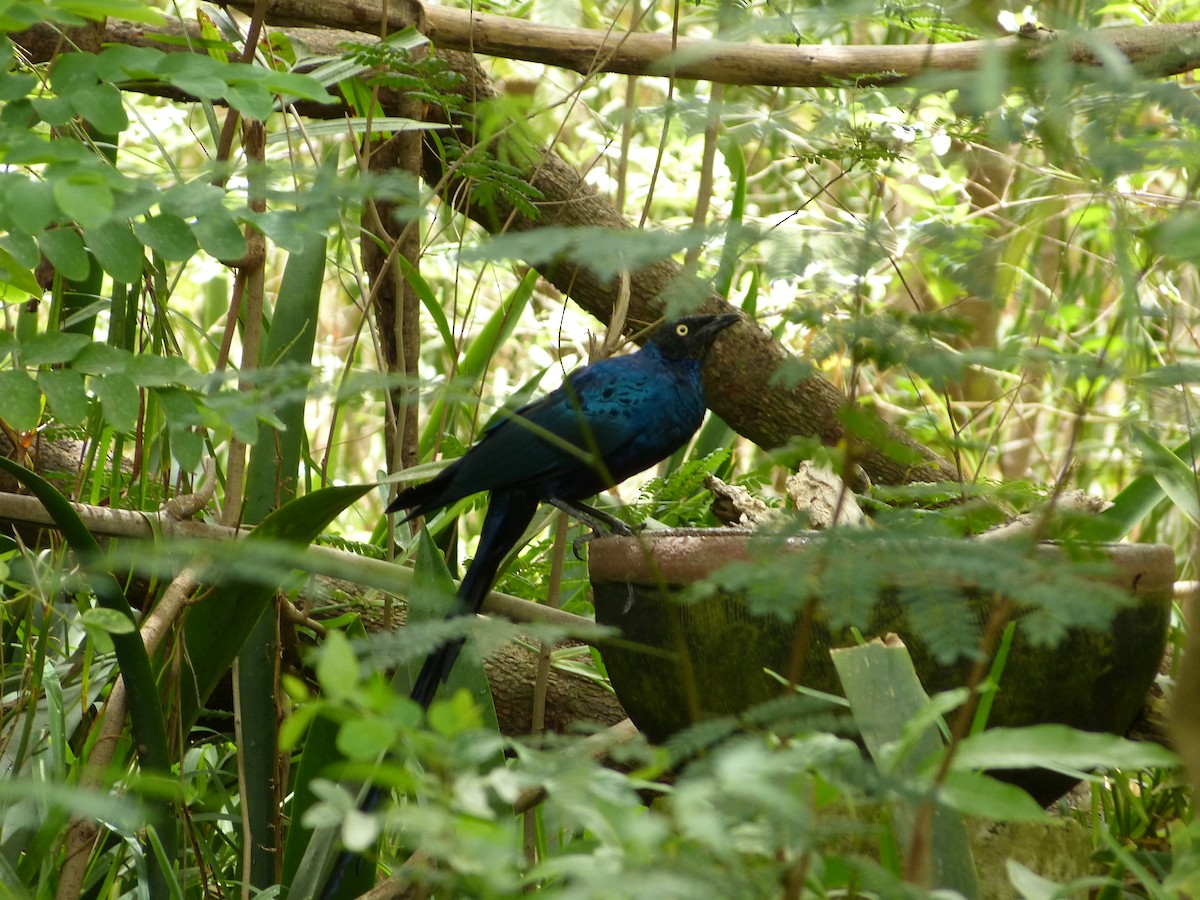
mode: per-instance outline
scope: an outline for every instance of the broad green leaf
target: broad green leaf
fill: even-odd
[[[120,82],[132,80],[149,80],[157,78],[157,67],[166,54],[161,50],[151,47],[138,47],[126,44],[114,44],[104,48],[100,53],[95,56],[97,77],[104,82]]]
[[[205,442],[203,435],[194,431],[178,428],[173,428],[170,434],[171,455],[184,472],[193,472],[198,469],[203,455]]]
[[[15,231],[7,234],[0,235],[0,247],[10,253],[16,264],[22,268],[33,270],[40,264],[40,259],[38,245],[35,239],[31,236],[22,232]]]
[[[84,229],[84,240],[106,273],[118,281],[131,284],[139,281],[142,275],[145,262],[145,254],[143,246],[134,235],[126,223],[111,222],[102,228]]]
[[[1138,382],[1149,387],[1173,387],[1200,382],[1200,363],[1194,362],[1178,362],[1157,367],[1137,377]]]
[[[40,297],[43,292],[34,275],[28,268],[20,266],[7,250],[0,249],[0,283],[11,286],[22,294],[34,297]]]
[[[51,369],[38,372],[37,381],[45,397],[50,410],[57,421],[65,425],[74,426],[81,424],[87,416],[88,408],[88,397],[83,377],[79,372],[73,369]]]
[[[50,72],[50,85],[54,92],[60,96],[66,96],[81,89],[96,84],[99,79],[96,59],[93,54],[81,52],[67,52],[57,57]]]
[[[89,379],[89,387],[100,401],[105,419],[117,432],[125,434],[131,433],[136,428],[140,409],[140,397],[137,387],[128,376],[121,374],[114,374],[103,377]]]
[[[38,83],[36,78],[31,74],[11,72],[0,73],[0,102],[12,102],[26,97]]]
[[[74,108],[68,98],[51,96],[32,97],[32,106],[41,120],[50,126],[59,126],[64,125],[71,121],[74,115]]]
[[[156,65],[156,74],[165,82],[201,100],[216,100],[222,97],[226,89],[226,83],[220,76],[221,64],[214,60],[192,54],[165,54]]]
[[[164,21],[163,13],[155,7],[140,0],[54,0],[50,5],[54,10],[92,20],[102,21],[109,17],[127,19],[146,24],[160,24]]]
[[[30,235],[39,233],[58,215],[58,206],[54,198],[51,186],[40,180],[13,174],[9,174],[0,181],[0,185],[13,225]]]
[[[1200,212],[1185,210],[1170,216],[1147,230],[1150,245],[1159,253],[1192,263],[1200,263]]]
[[[84,335],[65,332],[50,332],[35,335],[22,341],[20,348],[20,357],[23,365],[33,367],[71,362],[85,347],[91,344],[91,339]]]
[[[79,352],[73,361],[73,367],[88,375],[103,376],[126,372],[134,356],[129,352],[103,343],[91,342]]]
[[[352,695],[357,688],[360,676],[358,659],[345,634],[339,630],[333,629],[327,635],[318,658],[316,669],[317,678],[324,695],[335,700],[344,699]]]
[[[960,744],[953,761],[955,769],[1028,768],[1063,768],[1074,771],[1102,768],[1132,769],[1177,767],[1179,759],[1171,751],[1159,745],[1132,741],[1114,735],[1080,731],[1061,725],[1037,725],[1023,728],[994,728],[968,738]]]
[[[134,226],[135,233],[141,241],[165,259],[171,261],[183,261],[189,259],[196,251],[198,245],[190,227],[181,217],[168,213],[164,213],[138,222]]]
[[[181,357],[142,354],[129,356],[124,371],[139,387],[165,387],[171,385],[198,386],[204,379]]]
[[[153,392],[161,408],[168,425],[173,428],[186,428],[201,424],[200,413],[196,402],[188,392],[178,388],[165,387],[155,389]]]
[[[1030,821],[1045,820],[1047,812],[1024,790],[981,773],[960,771],[951,771],[940,787],[939,799],[947,805],[965,815],[976,816],[1002,821]]]
[[[51,183],[55,199],[64,215],[68,218],[81,224],[85,229],[96,228],[109,220],[114,207],[114,198],[111,190],[99,173],[84,170],[74,173],[69,178],[57,178]]]
[[[1196,524],[1200,524],[1200,478],[1190,465],[1155,439],[1143,429],[1133,428],[1134,440],[1142,454],[1144,460],[1152,470],[1151,474],[1165,495],[1170,498],[1177,508]]]
[[[224,191],[214,185],[204,181],[198,180],[172,186],[159,198],[159,207],[162,213],[187,218],[215,211],[223,211]]]
[[[62,227],[44,231],[38,238],[41,251],[60,274],[69,281],[81,281],[87,277],[90,265],[86,249],[78,232],[74,228]]]
[[[274,111],[274,99],[270,92],[259,85],[243,83],[236,86],[230,85],[223,92],[224,99],[235,109],[245,117],[262,121],[268,119]]]
[[[236,260],[241,258],[247,253],[247,245],[242,231],[228,212],[221,210],[199,214],[192,228],[195,236],[201,247],[210,255],[219,260]]]
[[[74,92],[71,96],[71,103],[77,114],[83,118],[103,134],[118,134],[128,128],[129,122],[123,104],[121,92],[112,84],[96,84]]]
[[[81,617],[85,626],[97,628],[110,634],[130,634],[135,632],[136,628],[133,622],[121,612],[113,609],[102,607],[97,607],[85,611]]]
[[[1074,895],[1063,892],[1063,886],[1041,876],[1031,870],[1014,859],[1010,858],[1006,860],[1006,872],[1012,885],[1016,889],[1021,900],[1057,900],[1061,898]]]
[[[17,431],[30,431],[37,427],[41,414],[42,396],[35,381],[25,372],[12,370],[0,371],[0,418]]]
[[[395,737],[395,730],[386,722],[375,717],[363,716],[346,722],[339,728],[336,745],[338,750],[348,759],[354,761],[369,762],[373,761],[390,748]]]

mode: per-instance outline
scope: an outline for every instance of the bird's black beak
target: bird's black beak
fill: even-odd
[[[741,320],[743,317],[737,314],[721,314],[710,317],[710,321],[702,326],[700,333],[711,340],[715,339],[717,333],[734,324]]]

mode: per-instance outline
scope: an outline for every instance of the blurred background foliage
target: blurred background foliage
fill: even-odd
[[[1058,489],[1076,488],[1118,504],[1107,534],[1172,545],[1182,581],[1196,581],[1195,386],[1200,374],[1197,181],[1200,121],[1193,76],[1150,77],[1111,53],[1084,67],[1053,46],[1036,63],[994,53],[972,71],[930,72],[894,85],[778,88],[574,72],[504,59],[480,58],[499,94],[475,105],[463,100],[460,75],[411,32],[321,55],[274,27],[241,66],[247,20],[180,2],[161,13],[202,24],[201,53],[165,52],[182,42],[98,43],[83,20],[133,18],[152,31],[165,21],[149,4],[14,0],[0,10],[6,32],[48,24],[85,50],[40,60],[19,40],[3,41],[0,83],[0,423],[8,456],[43,473],[37,496],[147,513],[197,490],[207,460],[212,523],[263,523],[262,533],[301,547],[315,541],[411,567],[413,597],[446,581],[440,562],[383,521],[385,490],[324,492],[457,455],[506,404],[551,387],[598,348],[604,329],[537,274],[564,255],[607,279],[669,256],[775,336],[795,357],[774,377],[783,385],[816,372],[951,463],[961,484],[874,492],[867,504],[893,533],[957,534],[1035,507]],[[932,773],[876,766],[800,708],[744,722],[744,735],[721,743],[702,731],[671,750],[634,742],[615,751],[620,771],[599,766],[570,738],[502,738],[486,698],[457,693],[423,725],[377,670],[417,659],[443,634],[430,624],[380,656],[339,639],[393,613],[381,589],[314,602],[327,621],[258,618],[277,592],[312,597],[290,573],[297,560],[171,543],[92,548],[68,508],[53,515],[70,548],[22,530],[4,544],[0,748],[13,779],[1,798],[0,883],[12,896],[212,896],[284,882],[302,897],[334,836],[370,848],[384,820],[392,825],[378,858],[437,896],[512,896],[523,889],[564,896],[917,896],[886,806],[921,797]],[[475,9],[553,24],[800,45],[897,45],[988,38],[1034,24],[1065,33],[1200,20],[1200,2],[1071,0],[1016,10],[978,2],[525,2],[475,4]],[[1200,869],[1189,795],[1160,755],[1123,756],[1070,815],[1092,828],[1095,896],[1187,896]],[[701,481],[713,471],[779,506],[786,467],[807,456],[846,467],[846,449],[799,435],[783,448],[757,448],[714,419],[685,455],[612,493],[639,523],[715,525]],[[473,203],[535,212],[543,197],[527,175],[550,147],[643,233],[535,231],[497,237],[457,210],[449,188],[400,169],[367,169],[366,137],[412,132],[473,190]],[[402,267],[420,323],[408,369],[388,365],[385,329],[373,314],[372,209],[417,249]],[[496,588],[540,603],[552,585],[564,610],[590,615],[585,565],[568,555],[559,581],[549,514]],[[209,592],[205,614],[166,613],[166,638],[128,651],[149,664],[135,680],[120,645],[166,598],[182,566]],[[414,801],[368,819],[329,775],[363,776],[386,749],[400,753],[380,777]],[[471,554],[484,504],[478,497],[428,523],[452,571]],[[209,694],[239,652],[239,675],[267,705],[249,714],[252,689],[236,687],[241,721],[262,738],[263,757]],[[556,666],[604,683],[600,658],[579,649],[557,651]],[[384,436],[416,393],[412,439],[399,452]],[[660,806],[642,805],[648,780],[684,764]],[[966,484],[987,511],[975,517],[939,507]],[[1021,896],[1054,896],[1055,885],[1010,868]],[[535,786],[551,798],[522,819],[503,810]],[[411,119],[379,105],[388,89],[409,91]],[[113,703],[120,657],[133,731]],[[461,144],[445,120],[468,116],[476,143]],[[1058,735],[1033,745],[1080,767]],[[304,111],[343,99],[346,114],[322,120]],[[53,444],[68,464],[41,467],[39,453]],[[532,647],[564,636],[519,629]],[[292,711],[276,753],[277,711]],[[1171,646],[1181,648],[1187,626],[1177,616]],[[339,574],[372,585],[352,561]],[[997,817],[1030,816],[1018,803]]]

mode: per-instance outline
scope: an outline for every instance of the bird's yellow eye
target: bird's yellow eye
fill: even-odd
[[[687,336],[689,332],[689,327],[685,324],[681,323],[676,325],[675,331],[677,335],[682,338]]]

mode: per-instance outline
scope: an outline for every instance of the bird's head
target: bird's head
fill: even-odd
[[[654,333],[649,342],[656,347],[665,359],[703,359],[710,349],[717,335],[724,329],[740,320],[741,316],[734,314],[722,314],[718,315],[696,315],[686,316],[664,323]]]

